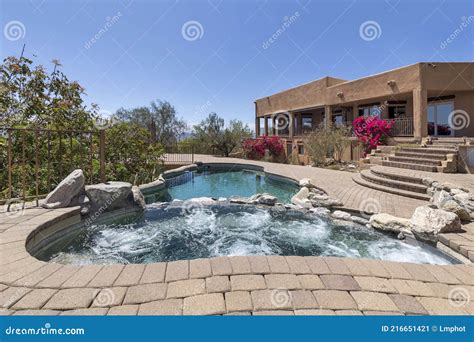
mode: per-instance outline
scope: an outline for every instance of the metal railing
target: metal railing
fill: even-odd
[[[161,158],[164,165],[186,165],[194,163],[194,144],[177,144],[164,147],[165,152]]]
[[[407,136],[413,136],[414,134],[414,129],[413,118],[398,118],[394,119],[385,119],[385,121],[393,121],[394,125],[392,126],[391,135],[394,136],[402,137]]]
[[[86,182],[92,183],[105,180],[105,131],[60,130],[28,128],[10,128],[0,127],[0,203],[5,203],[13,200],[30,201],[36,201],[37,206],[39,200],[47,195],[67,175],[75,169],[80,168],[84,171]]]

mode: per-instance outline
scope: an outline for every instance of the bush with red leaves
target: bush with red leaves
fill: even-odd
[[[353,131],[356,136],[360,142],[364,145],[364,156],[373,149],[377,148],[378,145],[382,145],[387,137],[390,136],[390,131],[394,124],[394,121],[388,121],[380,119],[374,116],[367,116],[369,117],[360,116],[353,121]]]
[[[250,159],[259,159],[263,158],[265,154],[265,150],[269,150],[270,155],[273,157],[278,157],[283,153],[284,149],[284,144],[281,138],[277,136],[272,136],[270,137],[266,136],[262,136],[255,139],[247,139],[243,141],[242,146],[245,155]]]

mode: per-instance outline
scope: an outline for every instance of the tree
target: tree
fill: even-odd
[[[85,106],[83,97],[87,94],[77,81],[71,81],[62,73],[60,61],[54,60],[53,72],[47,72],[43,66],[34,64],[32,60],[22,57],[7,57],[0,67],[0,127],[15,128],[31,128],[39,130],[0,130],[0,200],[10,195],[8,190],[10,174],[12,179],[11,197],[35,196],[37,182],[39,194],[46,194],[64,178],[68,173],[77,168],[83,169],[88,182],[99,182],[99,136],[96,123],[98,106],[94,105],[90,108]],[[148,130],[130,122],[116,122],[111,128],[106,130],[106,179],[112,180],[130,181],[139,184],[155,180],[162,165],[160,158],[163,152],[161,146],[151,138]],[[7,149],[7,142],[11,140],[12,163],[8,166]]]
[[[325,164],[327,158],[333,158],[340,163],[343,152],[350,144],[349,136],[350,134],[350,129],[344,126],[338,127],[322,125],[310,133],[306,138],[304,143],[313,164],[317,166]]]
[[[84,130],[91,129],[93,125],[93,119],[97,114],[97,105],[87,108],[84,104],[82,98],[86,91],[75,81],[70,81],[60,69],[61,65],[58,60],[53,60],[54,67],[52,72],[48,73],[42,65],[33,66],[33,61],[23,56],[19,58],[11,56],[4,59],[3,63],[0,67],[0,125],[9,127],[24,126],[57,129],[67,129]]]
[[[228,127],[225,127],[225,121],[215,113],[210,113],[208,117],[199,124],[194,126],[194,130],[193,135],[199,143],[215,149],[221,152],[224,156],[228,157],[233,150],[240,145],[244,139],[251,137],[252,132],[248,126],[239,120],[230,120]]]
[[[148,107],[144,106],[131,109],[127,109],[121,108],[116,112],[115,116],[118,120],[133,123],[145,128],[149,131],[153,141],[157,141],[164,146],[176,143],[187,128],[187,123],[183,120],[178,118],[175,108],[168,101],[153,101]]]
[[[150,138],[149,131],[135,123],[120,122],[115,124],[107,130],[106,139],[107,152],[106,155],[106,173],[109,178],[118,180],[127,181],[138,185],[156,180],[162,170],[162,164],[161,157],[163,153],[162,146],[157,142],[149,143]]]

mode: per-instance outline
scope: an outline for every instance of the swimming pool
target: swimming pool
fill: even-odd
[[[234,197],[249,197],[258,193],[268,193],[278,198],[281,203],[289,203],[292,197],[299,189],[298,185],[294,182],[259,172],[244,170],[228,171],[205,171],[201,172],[191,171],[186,172],[178,176],[166,180],[166,188],[157,198],[158,201],[170,201],[175,199],[182,200],[199,197],[229,198]]]
[[[111,223],[94,225],[80,229],[78,235],[57,241],[49,247],[43,250],[39,258],[64,264],[77,264],[146,263],[223,256],[246,255],[262,255],[335,256],[437,264],[450,264],[456,262],[432,247],[421,243],[410,244],[361,225],[334,220],[306,212],[276,208],[261,208],[231,204],[196,208],[189,212],[183,212],[183,206],[170,204],[158,207],[152,205],[142,214]]]

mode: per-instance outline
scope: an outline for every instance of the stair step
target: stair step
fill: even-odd
[[[432,143],[435,144],[457,144],[464,143],[465,139],[463,138],[443,138],[439,139],[432,139]]]
[[[425,153],[430,154],[450,154],[458,152],[452,149],[431,148],[426,148],[418,147],[420,148],[408,147],[405,147],[401,148],[401,151],[406,152],[408,152]]]
[[[388,156],[388,160],[391,161],[406,163],[419,164],[424,165],[441,166],[441,161],[439,160],[428,159],[422,158],[405,157],[393,156]]]
[[[380,177],[386,178],[399,181],[406,182],[404,183],[422,184],[422,178],[409,175],[405,174],[397,168],[391,168],[380,166],[375,166],[370,169],[372,173]]]
[[[361,177],[365,180],[369,182],[393,188],[419,193],[426,194],[427,188],[424,184],[418,184],[396,180],[379,176],[370,170],[361,170]]]
[[[369,182],[362,178],[361,174],[355,174],[352,179],[358,184],[362,186],[366,187],[385,192],[407,197],[428,201],[431,198],[426,194],[417,193],[400,189],[393,188]]]
[[[445,154],[430,154],[426,153],[410,152],[406,152],[402,151],[400,152],[395,152],[395,156],[406,157],[414,158],[431,159],[443,161],[447,159]]]
[[[437,144],[435,145],[428,145],[424,148],[433,149],[440,149],[451,150],[456,151],[457,150],[457,146],[451,145],[445,145]]]
[[[437,172],[437,167],[435,166],[416,164],[410,163],[406,163],[391,161],[382,161],[382,165],[385,166],[414,170],[421,171],[433,172]]]

